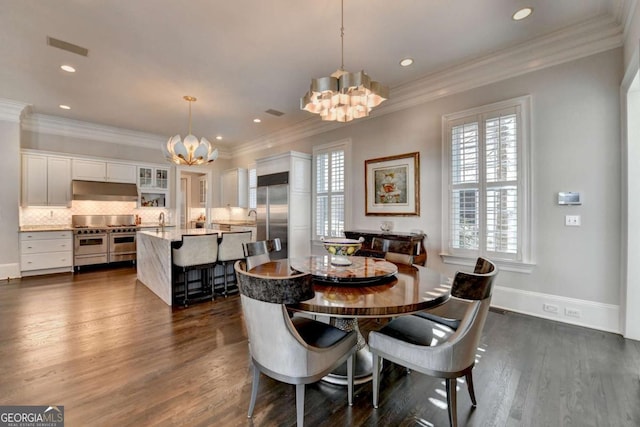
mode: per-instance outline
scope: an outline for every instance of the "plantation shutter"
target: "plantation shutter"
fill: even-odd
[[[497,111],[465,117],[449,123],[450,147],[449,181],[450,185],[449,204],[449,250],[460,255],[476,255],[483,254],[500,258],[514,259],[518,256],[520,235],[519,224],[519,127],[519,108],[515,106]]]
[[[315,154],[316,185],[315,189],[316,203],[316,213],[315,233],[317,238],[324,237],[339,237],[343,236],[344,227],[345,207],[344,195],[345,189],[345,154],[344,149],[335,149],[331,150],[326,150]]]

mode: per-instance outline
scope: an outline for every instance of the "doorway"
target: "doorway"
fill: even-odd
[[[207,228],[207,221],[210,205],[209,186],[211,172],[192,168],[188,169],[178,168],[177,173],[179,184],[178,186],[179,190],[177,197],[176,204],[179,214],[179,224],[181,228]]]

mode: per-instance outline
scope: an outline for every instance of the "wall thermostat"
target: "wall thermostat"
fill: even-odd
[[[558,205],[581,205],[581,198],[579,192],[558,192]]]

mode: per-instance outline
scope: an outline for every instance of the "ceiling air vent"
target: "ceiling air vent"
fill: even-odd
[[[277,117],[284,115],[284,113],[280,111],[272,109],[269,109],[265,111],[267,113],[273,115]]]
[[[76,54],[87,57],[88,55],[88,49],[71,43],[47,36],[47,45],[58,48]]]

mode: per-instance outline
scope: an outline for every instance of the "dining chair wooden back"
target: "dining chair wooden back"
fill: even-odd
[[[303,426],[305,384],[316,382],[346,361],[348,374],[348,403],[352,406],[353,386],[353,374],[357,341],[356,332],[343,331],[328,324],[305,318],[290,318],[284,304],[294,304],[314,297],[312,278],[309,274],[294,274],[283,277],[265,276],[249,273],[245,261],[238,261],[233,265],[238,277],[244,321],[248,334],[250,355],[253,368],[253,381],[248,416],[252,416],[255,406],[259,386],[260,372],[279,381],[296,385],[297,426]]]
[[[371,247],[374,251],[387,252],[391,252],[407,254],[412,255],[416,253],[416,244],[409,241],[391,239],[387,239],[380,237],[374,237],[372,240]]]
[[[279,238],[254,242],[248,242],[243,244],[243,250],[248,271],[249,270],[258,265],[271,261],[271,253],[281,251],[281,242]]]
[[[410,265],[414,264],[414,256],[412,255],[402,253],[392,252],[385,252],[385,260],[397,264],[406,265]]]
[[[452,285],[450,300],[458,301],[458,308],[463,307],[460,318],[447,320],[458,320],[454,326],[424,316],[412,315],[399,317],[393,320],[378,331],[372,331],[369,335],[369,346],[373,356],[373,404],[377,409],[381,362],[385,359],[421,373],[445,379],[450,423],[452,427],[457,427],[456,396],[456,379],[464,375],[473,406],[477,406],[473,387],[472,370],[475,364],[476,354],[490,303],[493,283],[498,271],[494,264],[485,259],[482,264],[487,273],[456,273]]]

